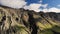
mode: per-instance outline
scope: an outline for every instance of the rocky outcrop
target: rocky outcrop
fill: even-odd
[[[26,10],[22,8],[20,9],[15,9],[7,7],[1,6],[0,7],[0,34],[60,34],[60,13],[48,12],[47,13],[41,12],[38,13],[32,10]]]

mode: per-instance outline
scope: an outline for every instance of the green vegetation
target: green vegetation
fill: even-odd
[[[60,34],[60,20],[59,22],[58,17],[56,17],[57,19],[54,18],[54,16],[48,14],[51,14],[49,13],[37,13],[33,11],[27,10],[22,9],[24,10],[21,9],[15,9],[9,8],[3,7],[5,8],[0,7],[1,11],[0,9],[0,34],[50,34],[59,33]],[[3,16],[7,16],[5,17],[3,19]],[[57,16],[59,16],[60,14],[58,15]],[[55,15],[54,13],[53,15]],[[56,12],[56,14],[57,14],[57,13]],[[59,17],[59,19],[60,19],[60,18]]]

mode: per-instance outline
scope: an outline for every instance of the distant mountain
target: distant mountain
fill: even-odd
[[[32,10],[26,10],[22,8],[18,9],[14,9],[9,7],[4,6],[0,6],[0,34],[60,34],[60,13],[50,12],[48,12],[44,13],[43,11],[39,12],[36,12]]]

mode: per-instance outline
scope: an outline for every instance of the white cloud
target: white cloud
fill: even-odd
[[[49,11],[49,12],[53,12],[60,13],[60,9],[58,8],[52,7],[54,8],[50,8]]]
[[[58,8],[53,7],[48,9],[47,8],[48,4],[43,4],[33,3],[27,6],[26,4],[28,3],[24,1],[26,0],[0,0],[0,4],[2,4],[2,5],[10,7],[20,9],[18,8],[30,9],[28,10],[33,10],[37,12],[43,11],[44,12],[56,12],[56,13],[60,12],[60,9]],[[41,7],[45,8],[42,10],[39,8]],[[42,2],[42,0],[39,1]],[[59,4],[58,6],[60,6]]]
[[[33,11],[40,12],[41,10],[40,8],[41,6],[45,8],[46,6],[47,8],[47,4],[42,5],[42,4],[33,3],[33,4],[28,5],[30,6],[25,6],[24,9],[35,10]]]
[[[58,8],[53,7],[48,9],[47,8],[42,10],[44,12],[53,12],[60,13],[60,9]]]
[[[0,0],[0,4],[6,6],[14,8],[22,8],[25,4],[26,6],[27,1],[26,3],[25,0]]]
[[[33,3],[28,6],[26,4],[28,3],[24,1],[26,0],[0,0],[0,4],[6,6],[13,8],[15,8],[20,9],[18,8],[23,8],[36,11],[36,12],[40,12],[41,9],[40,8],[41,6],[46,7],[47,7],[47,4],[43,5],[40,3],[41,4],[36,3]],[[42,0],[39,1],[42,2]]]
[[[35,3],[33,3],[28,6],[26,4],[28,3],[24,1],[26,0],[0,0],[0,4],[6,6],[13,8],[18,8],[16,9],[22,8],[26,9],[33,10],[37,12],[40,12],[41,11],[40,7],[42,6],[42,7],[46,8],[48,4],[41,5],[43,4],[39,3],[41,4]],[[39,1],[42,2],[42,0]]]
[[[31,10],[35,10],[33,11],[39,12],[40,11],[39,7],[40,9],[41,4],[30,4],[29,9]]]
[[[42,7],[47,8],[48,4],[43,4]]]
[[[40,10],[39,7],[40,9],[41,4],[38,4],[35,3],[31,4],[28,6],[23,7],[26,9],[33,10],[37,12],[41,11]]]

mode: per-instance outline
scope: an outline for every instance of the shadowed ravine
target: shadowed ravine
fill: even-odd
[[[22,8],[20,9],[14,9],[9,7],[1,6],[0,7],[0,34],[60,34],[60,13],[50,12],[45,13],[41,11],[42,12],[38,12],[38,13],[32,10],[26,10]]]

